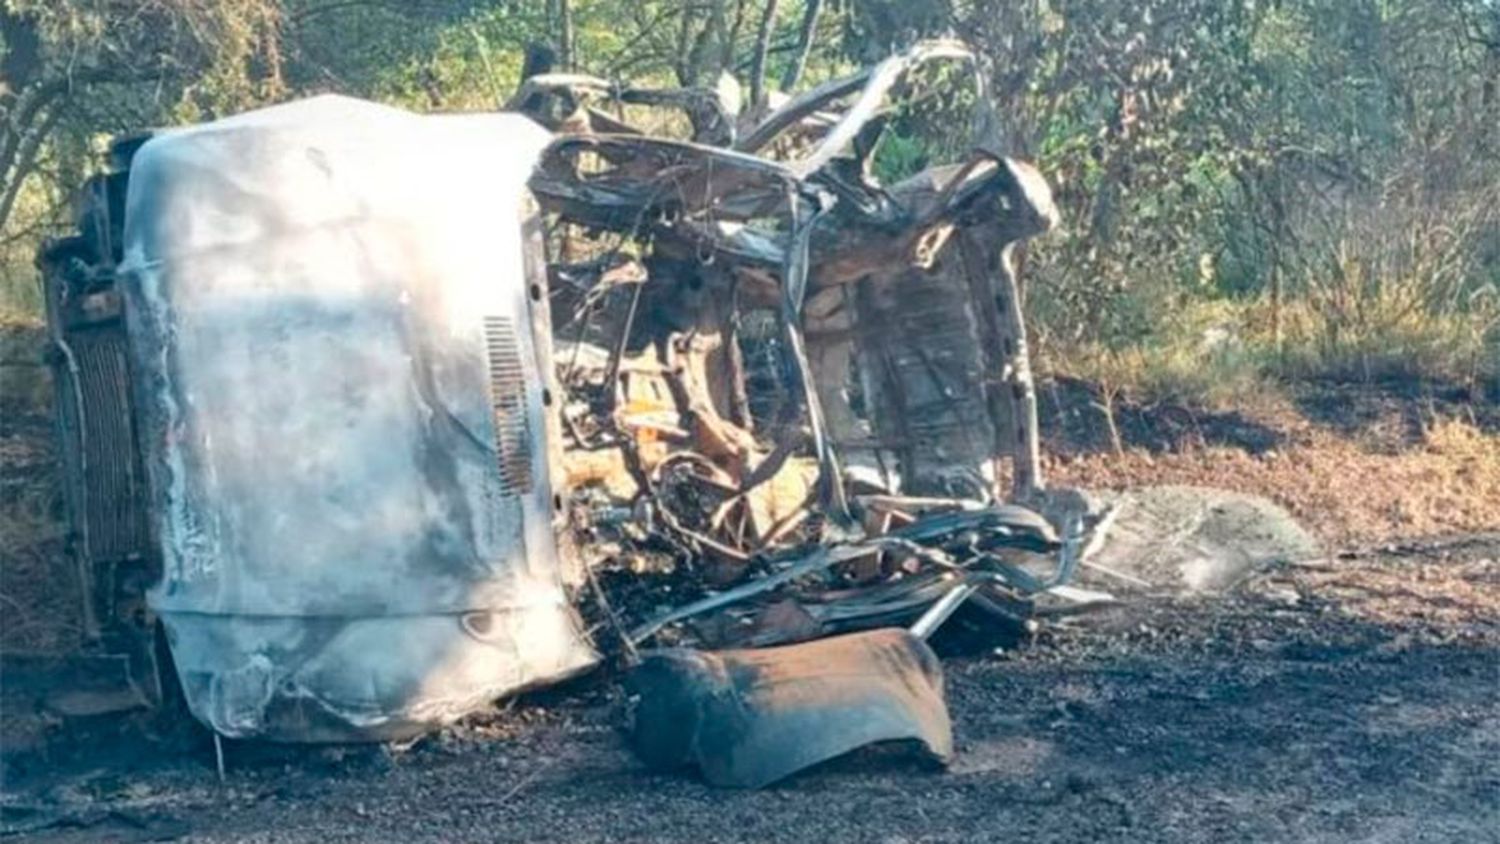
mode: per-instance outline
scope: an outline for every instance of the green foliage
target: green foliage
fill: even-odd
[[[40,241],[66,227],[72,189],[97,165],[105,136],[143,128],[228,113],[287,93],[281,76],[283,6],[274,0],[151,0],[127,4],[102,0],[5,0],[0,6],[0,221],[0,311],[31,311],[38,305],[31,257]]]
[[[881,183],[890,185],[915,175],[929,167],[963,161],[972,150],[978,88],[972,72],[968,66],[958,63],[940,63],[922,68],[904,83],[911,96],[902,99],[886,117],[888,123],[873,161],[874,174]]]
[[[1209,393],[1207,381],[1327,372],[1363,377],[1394,370],[1460,379],[1500,378],[1500,132],[1500,6],[1490,0],[880,0],[782,0],[765,32],[766,87],[774,91],[798,63],[804,30],[812,34],[799,88],[873,61],[921,36],[956,33],[980,50],[986,92],[1001,116],[1007,147],[1038,162],[1053,184],[1065,227],[1031,246],[1025,262],[1028,305],[1045,361],[1140,389]],[[497,107],[517,85],[527,44],[551,43],[565,68],[650,84],[710,84],[726,71],[748,85],[768,0],[417,0],[408,4],[365,0],[0,0],[0,311],[34,312],[38,304],[31,256],[40,240],[66,226],[69,190],[99,163],[105,137],[133,129],[209,118],[288,97],[334,90],[423,110],[479,110]],[[876,176],[888,184],[965,154],[972,98],[921,99],[893,113],[875,160]],[[1236,337],[1233,354],[1204,355],[1203,332]],[[958,69],[943,68],[913,86],[924,91]]]
[[[937,26],[955,29],[985,51],[994,95],[1007,121],[1011,147],[1035,157],[1053,181],[1066,230],[1033,246],[1027,263],[1030,307],[1045,356],[1060,368],[1101,371],[1143,389],[1194,356],[1198,330],[1181,317],[1222,301],[1247,354],[1232,362],[1204,358],[1187,369],[1235,379],[1247,364],[1269,375],[1302,375],[1317,371],[1364,378],[1392,371],[1470,381],[1500,377],[1500,344],[1493,306],[1500,231],[1500,151],[1493,128],[1500,124],[1500,7],[1486,0],[1245,0],[1051,0],[1023,3],[949,3]]]

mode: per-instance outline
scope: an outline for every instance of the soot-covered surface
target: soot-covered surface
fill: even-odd
[[[6,773],[5,828],[37,841],[337,842],[342,841],[963,841],[1025,838],[1034,841],[1500,841],[1500,536],[1471,539],[1391,548],[1258,576],[1228,598],[1158,603],[1117,611],[997,653],[952,657],[945,664],[958,752],[947,773],[935,773],[894,752],[869,752],[842,759],[760,792],[716,791],[691,778],[650,774],[630,755],[617,731],[612,686],[597,681],[520,704],[402,751],[228,747],[228,782],[216,783],[211,749],[187,742],[150,754],[140,740],[106,736],[55,745],[50,759],[13,759]]]

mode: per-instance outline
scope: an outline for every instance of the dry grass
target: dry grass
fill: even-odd
[[[1277,374],[1292,378],[1308,377],[1366,381],[1397,378],[1440,379],[1467,385],[1500,379],[1500,305],[1492,295],[1474,298],[1470,309],[1435,312],[1416,306],[1400,296],[1384,293],[1366,297],[1347,314],[1305,303],[1283,309],[1284,339],[1279,353],[1263,318],[1252,324],[1251,340]]]
[[[1260,299],[1192,302],[1163,317],[1155,329],[1135,342],[1113,347],[1070,345],[1043,347],[1043,363],[1054,371],[1100,384],[1124,398],[1144,403],[1168,401],[1220,408],[1242,405],[1248,397],[1277,392],[1280,383],[1314,379],[1364,383],[1402,379],[1451,383],[1478,392],[1488,385],[1500,385],[1500,299],[1491,295],[1474,297],[1467,310],[1430,311],[1394,294],[1367,297],[1347,313],[1309,301],[1291,302],[1282,308],[1282,338],[1277,342],[1269,305]]]
[[[1285,404],[1253,413],[1256,421],[1280,434],[1281,444],[1256,455],[1236,445],[1188,446],[1176,452],[1154,453],[1137,447],[1118,455],[1103,453],[1051,458],[1049,480],[1053,483],[1110,488],[1163,483],[1216,486],[1267,496],[1284,506],[1334,547],[1359,546],[1418,536],[1500,530],[1500,433],[1484,430],[1459,415],[1429,418],[1416,438],[1399,438],[1377,419],[1353,434],[1305,418],[1296,408]]]
[[[12,320],[0,325],[0,650],[15,653],[53,653],[71,650],[79,641],[79,604],[77,582],[64,554],[64,528],[61,522],[61,489],[50,407],[52,390],[40,357],[43,336],[41,327],[32,320]]]

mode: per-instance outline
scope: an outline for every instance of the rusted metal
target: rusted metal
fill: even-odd
[[[562,223],[595,231],[608,256],[628,248],[647,273],[631,297],[586,291],[581,300],[601,307],[561,320],[582,326],[578,338],[613,351],[602,374],[563,378],[576,425],[594,410],[592,443],[618,443],[621,466],[642,465],[636,486],[609,506],[634,512],[615,544],[575,543],[593,567],[665,555],[678,583],[672,595],[611,602],[631,623],[629,642],[772,643],[914,620],[947,594],[1005,621],[1024,616],[1031,599],[1071,577],[1073,548],[1046,520],[1018,505],[1035,499],[1042,483],[1030,376],[1011,250],[1057,223],[1049,191],[1031,167],[1000,155],[972,54],[956,41],[921,42],[873,68],[824,84],[744,126],[732,144],[696,131],[692,140],[669,140],[591,119],[587,107],[645,101],[623,86],[561,76],[534,81],[516,102],[545,100],[574,113],[531,182],[544,208]],[[976,90],[972,154],[888,187],[874,177],[870,159],[900,99],[933,94],[908,83],[933,62],[960,67],[947,81]],[[792,488],[805,460],[816,466],[815,494],[791,516],[766,524],[755,503],[766,489]],[[592,467],[565,480],[564,498],[579,500],[581,523],[592,526],[599,488],[629,489],[629,484],[604,483]],[[1015,561],[1027,552],[1056,558],[1050,575]],[[650,102],[680,108],[707,95],[700,91]],[[1001,489],[1006,461],[1012,486]]]

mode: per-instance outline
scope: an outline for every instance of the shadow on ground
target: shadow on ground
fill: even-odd
[[[1470,388],[1449,383],[1403,379],[1389,379],[1362,383],[1323,381],[1307,382],[1291,392],[1294,405],[1307,420],[1347,436],[1382,434],[1396,445],[1420,442],[1426,429],[1435,419],[1456,418],[1464,420],[1481,432],[1492,435],[1500,434],[1500,384],[1481,394]]]
[[[1287,403],[1254,411],[1218,410],[1172,401],[1141,403],[1122,396],[1114,400],[1113,415],[1123,449],[1163,454],[1208,447],[1234,448],[1256,457],[1285,447],[1307,425],[1353,439],[1398,449],[1421,442],[1428,428],[1440,420],[1461,419],[1483,434],[1500,435],[1500,385],[1480,396],[1472,389],[1448,383],[1395,379],[1360,383],[1343,381],[1300,381],[1286,386]],[[1099,385],[1078,379],[1060,376],[1043,380],[1038,386],[1039,420],[1045,450],[1060,456],[1105,453],[1113,449]]]
[[[1113,416],[1123,447],[1157,453],[1174,452],[1193,447],[1224,446],[1240,448],[1255,456],[1278,447],[1285,440],[1285,433],[1239,411],[1217,411],[1164,402],[1145,404],[1118,397],[1113,404]],[[1060,376],[1044,380],[1038,387],[1039,423],[1045,448],[1056,455],[1069,455],[1107,452],[1113,447],[1098,385],[1078,379]]]

